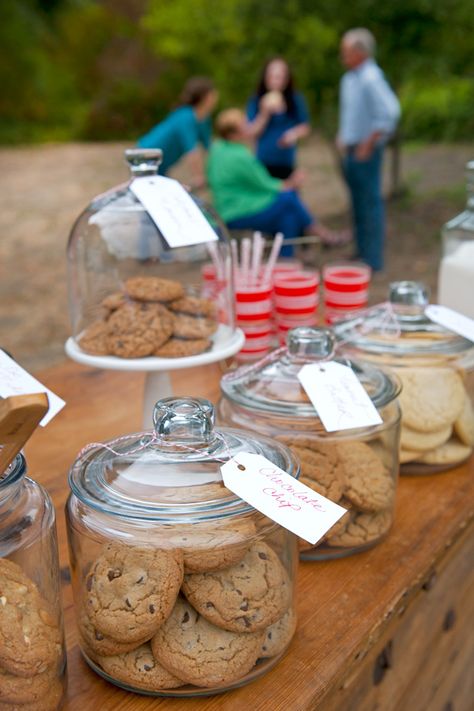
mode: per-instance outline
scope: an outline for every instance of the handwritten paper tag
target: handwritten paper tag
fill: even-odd
[[[189,194],[178,181],[162,176],[148,176],[134,179],[129,187],[143,205],[163,235],[166,241],[171,248],[194,245],[218,240],[216,234],[198,207]]]
[[[366,391],[351,368],[335,361],[305,365],[298,373],[298,378],[316,410],[325,428],[328,432],[369,426],[381,424],[382,420]]]
[[[26,371],[4,352],[0,348],[0,397],[4,398],[15,395],[39,393],[40,392],[46,392],[48,396],[50,408],[39,424],[44,427],[65,405],[64,401],[43,385]]]
[[[469,340],[474,342],[474,320],[454,310],[444,306],[438,305],[429,305],[425,310],[426,316],[436,323],[460,335]]]
[[[246,453],[240,453],[220,467],[225,486],[262,513],[284,527],[312,544],[316,543],[344,514],[346,510],[298,481],[261,455]]]

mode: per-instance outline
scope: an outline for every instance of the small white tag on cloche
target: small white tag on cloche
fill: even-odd
[[[130,185],[130,189],[135,195],[145,208],[161,232],[169,246],[173,248],[193,245],[216,241],[218,237],[198,207],[189,194],[178,181],[162,176],[146,176],[134,179]]]
[[[346,512],[345,509],[309,488],[285,472],[263,456],[250,453],[240,453],[220,467],[225,486],[256,509],[282,526],[314,545]]]
[[[456,333],[469,340],[474,342],[474,320],[454,310],[444,306],[438,305],[428,305],[425,310],[426,316],[436,323]]]
[[[383,422],[378,412],[358,378],[351,368],[334,361],[304,365],[298,374],[298,378],[316,410],[327,432],[378,425]]]

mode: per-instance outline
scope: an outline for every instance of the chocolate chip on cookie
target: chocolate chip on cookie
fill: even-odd
[[[242,678],[251,670],[260,654],[265,635],[264,631],[243,634],[222,629],[210,623],[203,617],[185,600],[178,598],[173,612],[151,640],[151,645],[154,657],[170,672],[187,682],[200,687],[213,687],[229,684]]]
[[[176,281],[152,276],[149,277],[141,276],[133,277],[126,280],[124,285],[126,293],[131,297],[140,301],[151,302],[160,302],[165,303],[173,301],[184,296],[184,289],[181,283]]]
[[[107,544],[86,578],[86,607],[87,613],[95,629],[107,636],[122,642],[143,642],[144,638],[151,637],[171,612],[183,578],[183,557],[181,551],[133,547],[115,543]]]
[[[227,630],[248,633],[263,629],[272,624],[285,613],[291,603],[291,585],[287,573],[275,552],[263,542],[258,542],[252,546],[238,564],[217,572],[185,575],[182,589],[189,602],[208,620],[217,626]]]

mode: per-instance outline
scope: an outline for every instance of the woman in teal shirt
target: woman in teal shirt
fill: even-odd
[[[218,95],[212,80],[205,77],[194,77],[187,82],[181,95],[181,105],[138,140],[138,146],[144,148],[161,148],[163,152],[163,160],[160,166],[159,173],[163,175],[167,174],[168,170],[184,156],[188,163],[193,176],[191,181],[193,189],[205,186],[204,165],[202,154],[197,147],[201,144],[206,151],[209,147],[211,135],[211,121],[210,116],[217,102]]]
[[[341,245],[351,238],[347,234],[333,232],[318,222],[301,200],[296,190],[301,184],[304,175],[299,171],[294,171],[285,181],[272,177],[265,168],[245,144],[247,139],[246,118],[243,112],[238,109],[229,109],[218,115],[216,123],[216,130],[220,138],[212,143],[207,162],[207,176],[216,209],[230,229],[251,229],[273,234],[280,232],[288,239],[308,234],[320,236],[326,245]],[[280,253],[284,256],[289,256],[294,252],[290,246],[286,244]]]

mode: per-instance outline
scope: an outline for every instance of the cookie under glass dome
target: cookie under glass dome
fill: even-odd
[[[155,175],[162,157],[161,150],[130,149],[125,152],[131,172],[131,181],[96,197],[77,219],[71,231],[67,251],[70,316],[73,336],[67,346],[68,354],[83,362],[96,358],[106,358],[113,362],[106,367],[114,367],[113,361],[125,361],[159,359],[176,360],[218,352],[227,357],[235,339],[233,287],[230,247],[226,229],[215,213],[198,198],[191,196],[216,237],[215,241],[171,248],[149,213],[131,190],[134,179]]]

